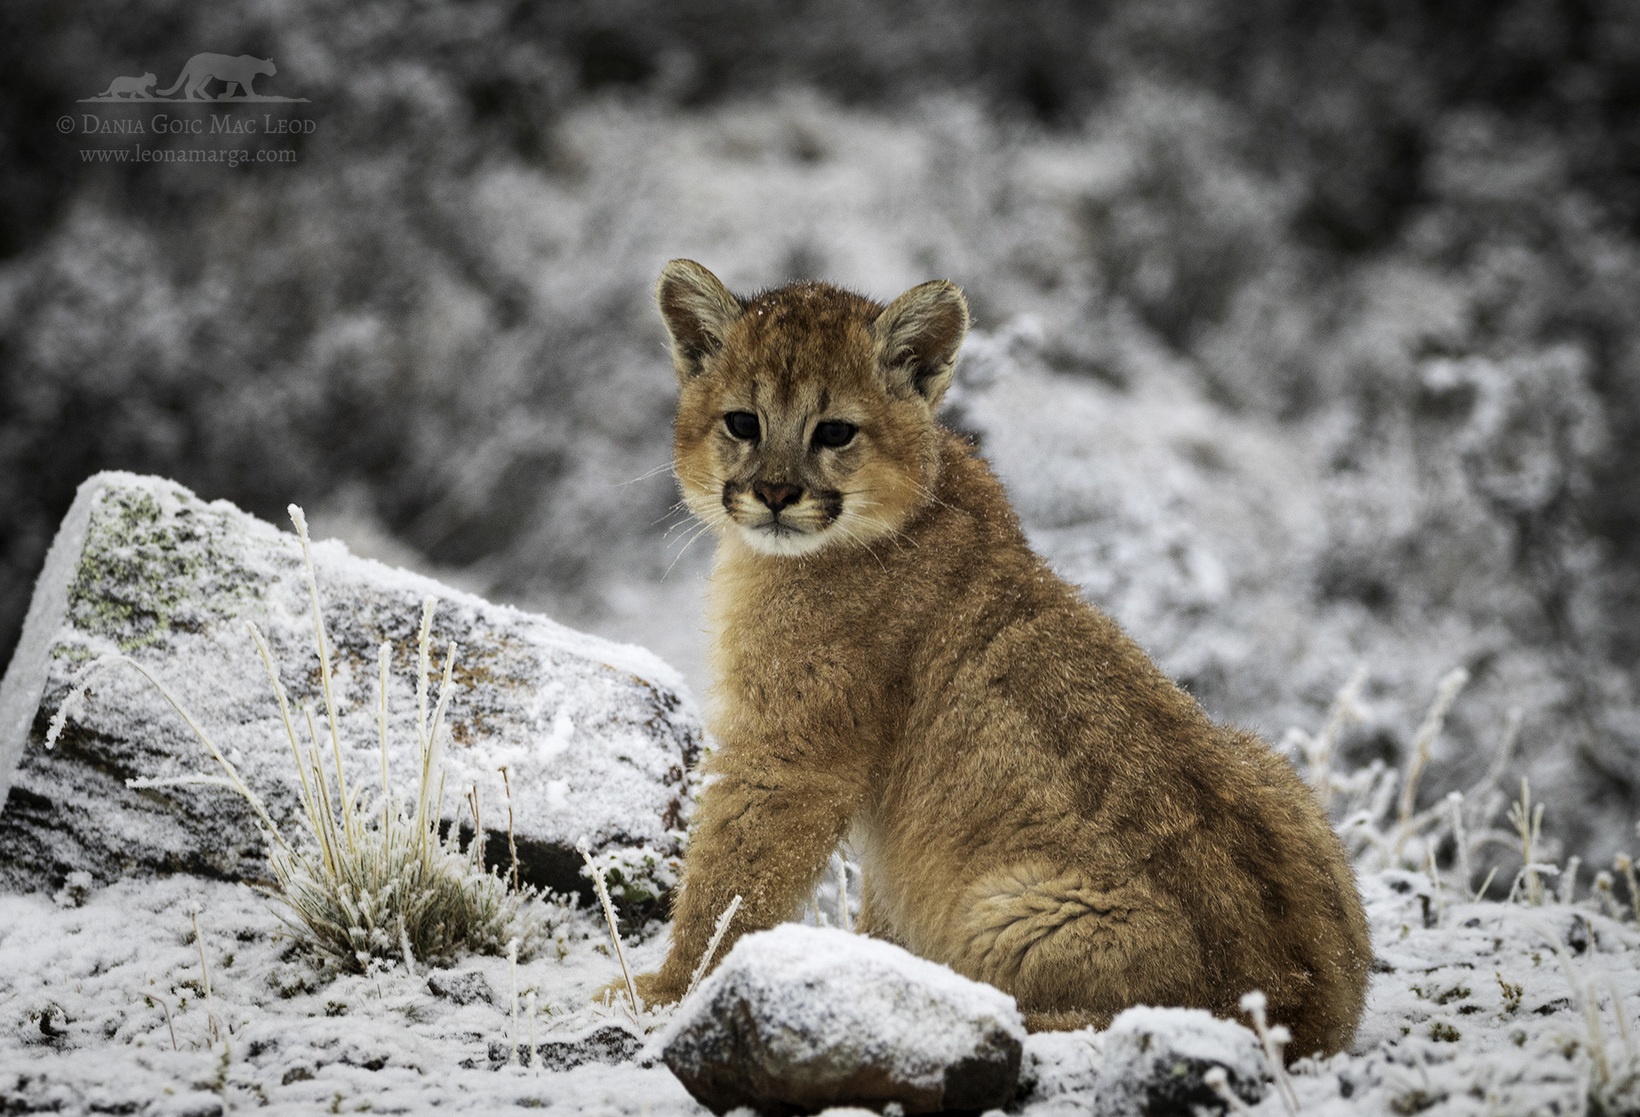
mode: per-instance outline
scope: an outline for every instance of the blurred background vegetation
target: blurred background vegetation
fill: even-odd
[[[1059,561],[1216,711],[1279,733],[1283,719],[1317,721],[1356,657],[1381,672],[1381,722],[1352,731],[1355,759],[1396,761],[1446,659],[1470,668],[1477,696],[1428,786],[1461,786],[1506,703],[1526,703],[1525,770],[1562,795],[1562,831],[1575,848],[1609,857],[1640,804],[1640,285],[1640,7],[1628,0],[1061,0],[753,3],[749,0],[404,3],[285,0],[248,6],[171,0],[9,0],[0,14],[0,661],[9,656],[48,544],[80,481],[100,468],[159,473],[278,522],[288,501],[318,510],[357,546],[583,626],[644,639],[687,662],[694,621],[660,579],[678,551],[661,537],[674,496],[665,467],[672,388],[648,291],[665,258],[694,255],[739,290],[817,275],[888,297],[924,277],[948,275],[968,290],[982,332],[1030,322],[1012,356],[1122,398],[1158,378],[1176,382],[1226,440],[1187,452],[1206,477],[1240,432],[1294,451],[1303,468],[1254,494],[1310,493],[1315,523],[1301,553],[1228,571],[1233,591],[1207,610],[1103,585],[1077,541],[1161,530],[1169,511],[1063,518],[1027,499],[1027,520]],[[53,123],[117,74],[157,73],[160,87],[200,50],[275,59],[269,90],[308,98],[316,125],[289,166],[89,165]],[[1335,635],[1297,652],[1238,612],[1279,597],[1291,625]],[[966,425],[999,447],[998,418],[975,404]]]

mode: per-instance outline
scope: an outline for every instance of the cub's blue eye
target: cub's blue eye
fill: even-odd
[[[746,440],[756,440],[761,430],[757,416],[751,413],[743,411],[733,411],[725,415],[725,423],[729,433],[737,439]]]
[[[839,448],[848,444],[854,437],[858,428],[853,424],[842,421],[833,420],[819,423],[815,429],[813,439],[815,445],[832,448]]]

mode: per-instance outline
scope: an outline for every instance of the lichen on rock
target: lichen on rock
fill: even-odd
[[[181,500],[169,489],[105,486],[96,491],[96,506],[68,597],[69,620],[79,631],[111,640],[126,653],[163,640],[173,624],[197,632],[210,621],[229,617],[255,597],[256,573],[240,560],[232,541],[233,516],[228,510]],[[87,654],[86,648],[64,646],[63,653],[78,658]]]

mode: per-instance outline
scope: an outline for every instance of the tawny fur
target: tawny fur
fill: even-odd
[[[797,284],[741,301],[697,263],[672,261],[656,293],[671,336],[680,389],[674,463],[688,505],[721,535],[709,600],[716,748],[677,898],[671,950],[660,972],[639,978],[639,992],[652,1003],[680,997],[729,899],[744,897],[729,938],[793,918],[838,841],[851,833],[866,871],[862,929],[1015,995],[1033,1029],[1102,1025],[1131,1004],[1196,1006],[1236,1019],[1244,992],[1264,990],[1272,1019],[1291,1029],[1290,1057],[1347,1046],[1362,1008],[1371,948],[1355,884],[1340,843],[1294,770],[1252,734],[1214,724],[1125,634],[1031,552],[1000,484],[966,444],[934,419],[969,318],[960,291],[944,281],[919,286],[888,307],[824,284]],[[815,426],[829,420],[858,428],[844,447],[820,445]],[[725,421],[731,411],[757,416],[757,438],[736,437]],[[790,506],[759,497],[753,482],[800,489]]]

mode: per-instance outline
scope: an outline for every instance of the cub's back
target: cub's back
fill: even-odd
[[[1295,1051],[1335,1050],[1349,1040],[1362,1004],[1371,947],[1348,861],[1312,793],[1288,763],[1252,734],[1215,724],[1113,621],[1090,605],[1031,552],[997,479],[954,436],[946,444],[940,485],[928,510],[910,525],[900,561],[921,569],[894,578],[911,589],[901,607],[922,622],[912,653],[905,732],[883,758],[886,814],[917,820],[884,846],[910,863],[927,844],[961,856],[962,869],[940,885],[952,889],[994,871],[1071,851],[1088,882],[1111,888],[1142,874],[1176,903],[1205,959],[1197,1002],[1224,1015],[1237,1015],[1240,994],[1258,986],[1280,1007],[1299,1001],[1325,1003],[1327,1010],[1294,1016]]]

